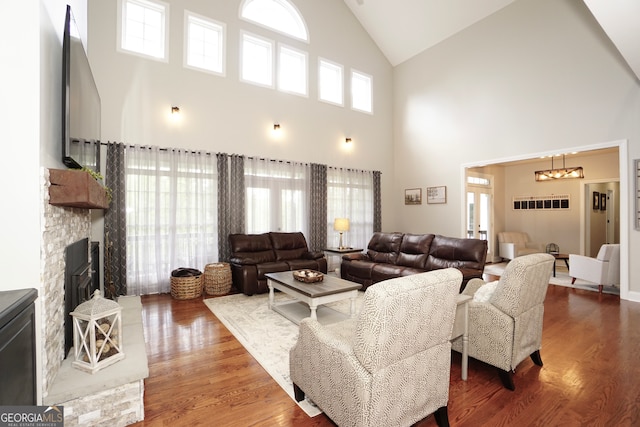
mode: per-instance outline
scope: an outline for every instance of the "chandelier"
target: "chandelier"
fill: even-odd
[[[563,168],[554,168],[554,164],[553,157],[551,158],[552,162],[552,168],[547,170],[543,170],[535,171],[535,181],[545,181],[557,179],[580,178],[584,178],[583,167],[573,167],[567,168],[565,165],[565,156],[563,153]]]

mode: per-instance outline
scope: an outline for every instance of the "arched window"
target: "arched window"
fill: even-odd
[[[242,18],[257,24],[301,40],[308,41],[308,34],[306,25],[301,15],[295,6],[287,0],[244,0],[241,5],[240,14]]]

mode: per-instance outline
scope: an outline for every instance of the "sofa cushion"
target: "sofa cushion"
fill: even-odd
[[[424,269],[430,252],[430,247],[435,236],[432,234],[404,234],[402,240],[398,257],[396,263],[398,265],[420,269]]]
[[[257,275],[258,279],[264,279],[266,273],[271,273],[287,271],[290,269],[287,263],[279,261],[275,262],[271,262],[261,263],[257,266]]]
[[[256,264],[266,262],[270,262],[277,261],[268,232],[263,234],[229,234],[229,240],[231,253],[234,258],[243,259],[242,264]]]
[[[474,239],[464,239],[448,237],[436,235],[432,243],[429,257],[425,266],[426,270],[431,270],[451,267],[461,269],[476,269],[482,272],[484,268],[488,243],[484,240]]]
[[[368,245],[367,253],[371,261],[378,263],[395,264],[396,262],[403,235],[402,233],[391,233],[375,232],[372,237]]]
[[[288,233],[280,232],[272,232],[269,233],[275,254],[278,261],[304,258],[308,251],[306,240],[302,232],[292,232]]]
[[[399,266],[392,264],[388,264],[380,263],[378,264],[373,264],[372,272],[371,273],[371,277],[374,283],[389,279],[389,278],[398,277],[402,276],[402,272],[406,267]]]
[[[313,259],[294,259],[290,260],[286,260],[285,263],[288,265],[290,270],[310,269],[315,270],[319,270],[318,261]]]

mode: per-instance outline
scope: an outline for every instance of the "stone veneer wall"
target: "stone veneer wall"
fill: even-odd
[[[144,381],[141,380],[106,390],[102,392],[60,403],[64,408],[64,427],[100,426],[117,427],[130,425],[144,419],[143,397],[144,393]]]
[[[45,397],[61,365],[64,352],[64,319],[65,313],[64,296],[65,247],[82,239],[91,237],[91,219],[90,210],[84,209],[53,206],[49,204],[49,192],[50,182],[48,169],[42,169],[43,208],[41,249],[42,281],[41,297],[42,301],[42,335],[43,341],[42,352],[42,395]]]

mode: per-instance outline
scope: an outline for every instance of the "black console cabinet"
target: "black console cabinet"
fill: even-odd
[[[2,385],[0,389],[0,406],[9,405],[37,405],[36,364],[35,329],[35,309],[34,302],[37,297],[37,291],[33,289],[23,289],[25,290],[4,291],[0,292],[0,378],[2,378]]]

